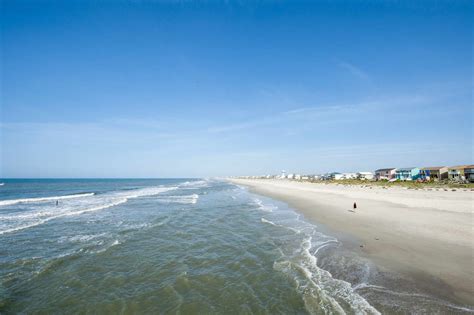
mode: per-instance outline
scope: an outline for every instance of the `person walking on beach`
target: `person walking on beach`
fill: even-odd
[[[355,201],[353,205],[353,210],[355,211],[357,207],[357,205]]]
[[[56,206],[58,206],[58,202],[59,203],[57,199],[56,201]]]

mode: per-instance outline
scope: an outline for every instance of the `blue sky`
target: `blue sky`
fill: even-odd
[[[472,60],[473,5],[471,1],[203,1],[7,1],[2,1],[1,20],[2,41],[0,125],[1,149],[0,177],[194,177],[278,173],[281,169],[303,173],[369,170],[384,167],[443,165],[473,163]]]

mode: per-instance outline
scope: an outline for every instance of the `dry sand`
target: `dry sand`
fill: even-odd
[[[324,225],[332,231],[341,235],[350,235],[364,247],[356,246],[356,250],[373,261],[382,268],[410,275],[421,282],[428,279],[441,290],[448,291],[453,298],[460,303],[474,305],[474,263],[473,259],[474,251],[473,222],[474,192],[459,190],[412,190],[396,187],[386,189],[379,187],[346,186],[333,184],[319,184],[280,180],[254,180],[232,179],[234,183],[249,187],[254,192],[284,201],[302,213],[307,219]],[[352,213],[353,202],[357,202],[357,209]],[[435,292],[438,288],[432,288]]]

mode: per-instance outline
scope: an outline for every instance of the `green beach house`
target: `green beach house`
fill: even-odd
[[[419,179],[421,175],[421,171],[419,168],[413,167],[409,167],[405,168],[397,168],[395,172],[395,178],[402,181],[406,181],[415,180]]]

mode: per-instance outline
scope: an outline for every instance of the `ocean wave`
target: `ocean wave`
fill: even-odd
[[[297,259],[289,257],[274,263],[274,269],[283,273],[290,277],[294,282],[297,290],[302,295],[305,306],[309,313],[314,314],[318,314],[322,312],[329,313],[345,314],[345,308],[349,305],[351,311],[360,314],[381,314],[360,295],[356,292],[349,282],[333,278],[331,273],[317,266],[317,259],[315,255],[310,252],[312,245],[312,237],[308,236],[302,240],[298,254]]]
[[[95,195],[95,193],[84,193],[82,194],[78,194],[59,196],[44,197],[19,199],[5,200],[0,201],[0,206],[7,206],[22,203],[37,203],[51,201],[68,199],[79,198],[87,197]]]
[[[275,205],[269,204],[264,204],[263,201],[257,198],[256,198],[253,200],[260,210],[267,212],[272,212],[279,208]]]
[[[77,243],[87,242],[91,240],[93,240],[97,238],[102,237],[107,235],[107,233],[101,233],[97,234],[87,234],[83,235],[83,234],[71,236],[69,237],[64,236],[58,239],[58,243],[72,242]]]
[[[105,252],[111,248],[118,245],[123,244],[117,239],[116,238],[113,242],[100,249],[96,250],[86,250],[86,253],[91,254],[99,254]]]
[[[50,216],[46,218],[42,219],[23,225],[17,226],[3,230],[0,230],[0,235],[15,232],[36,226],[43,224],[49,221],[57,218],[70,216],[82,214],[84,213],[96,211],[112,207],[127,202],[127,199],[123,199],[112,203],[99,206],[80,210],[76,211],[61,213],[57,215]],[[9,218],[14,219],[15,217]],[[5,219],[5,215],[3,218]]]
[[[180,188],[187,189],[193,189],[204,188],[209,187],[209,181],[205,180],[198,180],[196,181],[187,181],[180,184],[179,185]]]
[[[337,239],[323,234],[317,230],[315,225],[300,220],[300,216],[283,210],[277,211],[260,218],[261,222],[276,227],[274,228],[289,230],[295,233],[290,242],[285,241],[283,246],[280,246],[281,257],[274,262],[274,269],[286,275],[294,284],[297,291],[301,294],[307,311],[311,314],[329,313],[344,314],[348,311],[358,314],[380,314],[369,302],[356,292],[350,283],[333,277],[330,272],[318,267],[316,254],[324,247],[340,244]],[[258,199],[252,200],[259,205],[265,205]],[[287,245],[293,243],[292,247]]]
[[[65,201],[59,206],[49,206],[46,210],[33,208],[33,210],[27,213],[4,215],[0,217],[4,226],[0,226],[0,235],[11,233],[34,227],[45,223],[52,220],[64,217],[80,215],[86,213],[98,211],[123,204],[132,199],[142,197],[159,195],[159,194],[176,189],[178,187],[150,187],[123,192],[115,192],[108,194],[104,194],[97,196],[92,193],[88,194],[81,194],[81,197],[94,197],[89,199],[80,200],[73,202],[76,199]],[[68,196],[62,196],[62,199],[72,199],[64,197],[76,196],[80,195],[70,195]],[[55,200],[58,198],[50,197],[46,200]],[[23,201],[29,199],[20,199]],[[47,198],[42,198],[43,200]]]
[[[159,199],[159,201],[164,202],[174,203],[187,204],[196,204],[199,198],[199,195],[197,194],[191,194],[193,195],[173,196],[166,196]]]
[[[262,223],[266,223],[274,226],[279,227],[290,230],[296,233],[297,234],[301,233],[301,230],[291,227],[279,224],[276,223],[266,219],[262,217],[261,220]]]

